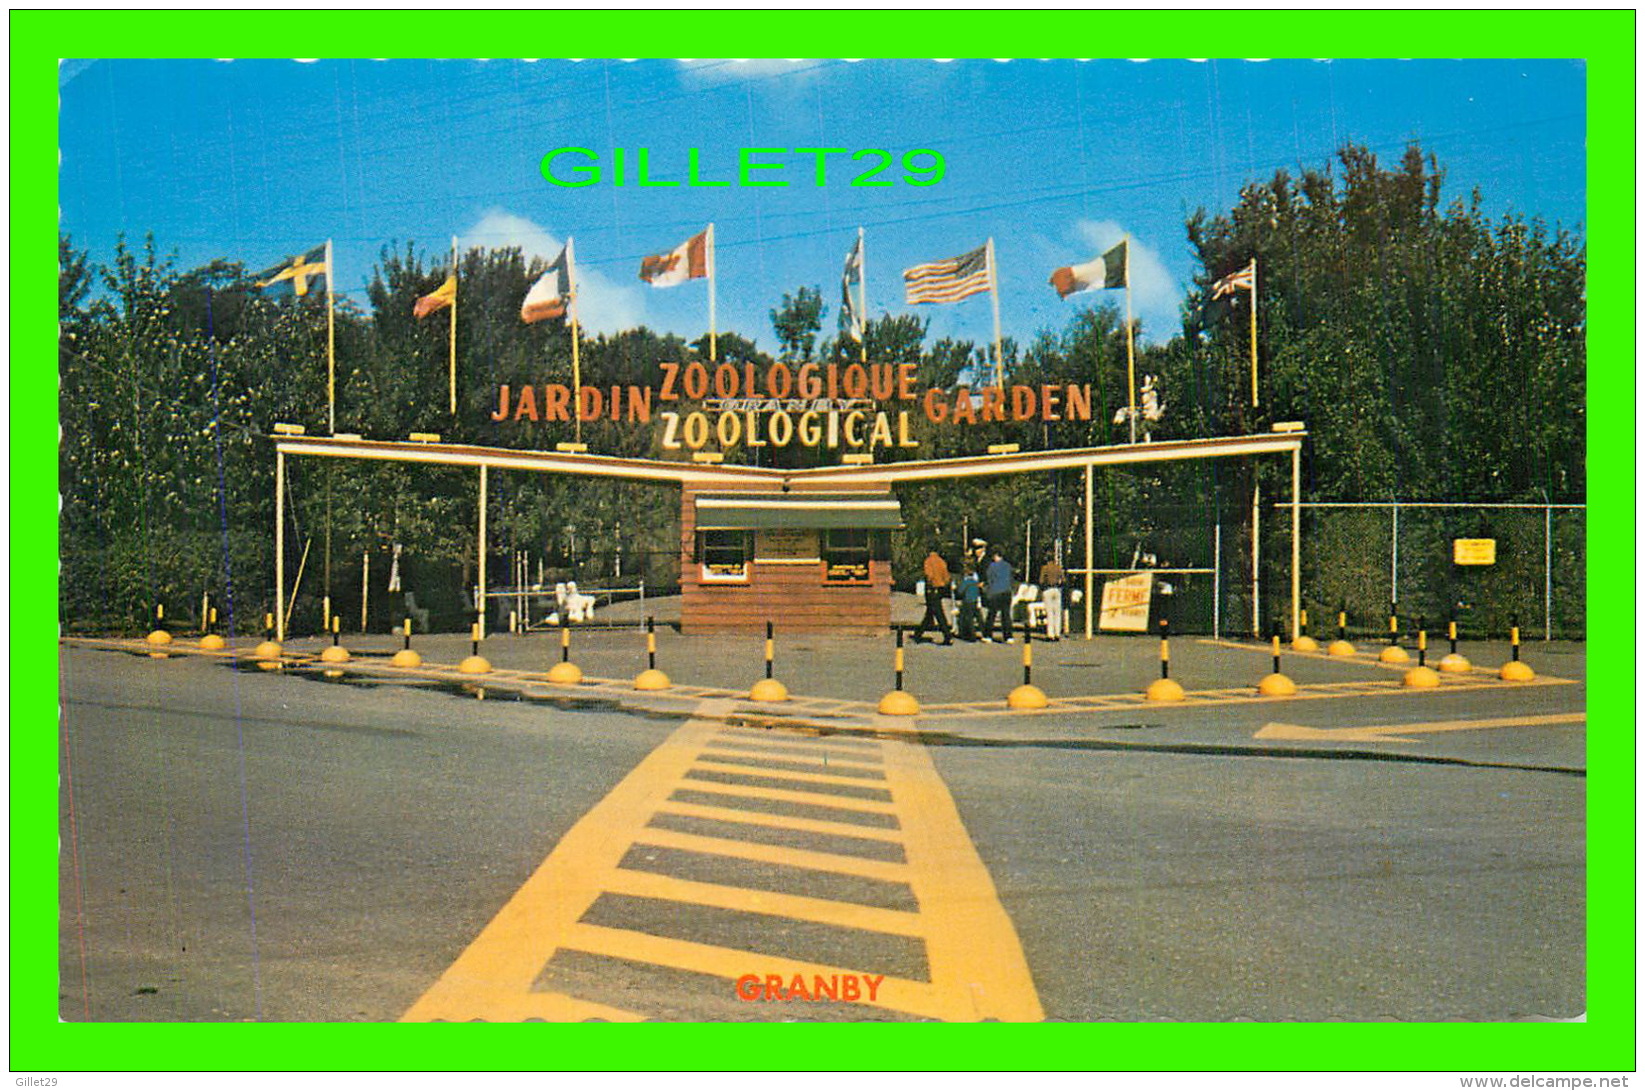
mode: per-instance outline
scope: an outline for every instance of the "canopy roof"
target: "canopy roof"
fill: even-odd
[[[697,530],[826,529],[862,529],[885,530],[901,529],[903,525],[898,499],[888,495],[867,495],[860,493],[736,494],[699,495],[695,498]]]

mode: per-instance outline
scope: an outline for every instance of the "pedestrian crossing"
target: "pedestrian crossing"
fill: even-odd
[[[710,699],[561,839],[540,867],[403,1019],[407,1021],[622,1020],[676,1018],[742,1020],[889,1019],[1038,1021],[1044,1017],[1016,932],[925,748],[903,730],[859,734],[767,729],[727,721],[734,703]]]

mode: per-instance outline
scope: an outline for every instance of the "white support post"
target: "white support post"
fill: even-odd
[[[1085,511],[1085,557],[1084,590],[1085,636],[1088,641],[1093,638],[1094,550],[1093,513],[1093,482],[1094,464],[1088,462],[1085,467],[1084,489]]]
[[[1293,642],[1300,634],[1300,446],[1292,448],[1291,465],[1291,636]]]
[[[487,544],[487,526],[486,519],[487,507],[488,467],[483,463],[480,467],[479,488],[478,541],[477,565],[478,569],[478,631],[481,638],[485,637],[487,576],[486,556]]]
[[[275,499],[276,531],[275,535],[276,599],[275,610],[276,628],[275,641],[283,644],[285,639],[285,622],[283,573],[284,569],[284,507],[285,457],[283,451],[277,451],[276,466],[276,494]]]
[[[1251,607],[1252,633],[1257,639],[1261,639],[1260,612],[1260,483],[1253,486],[1252,521],[1252,600]]]

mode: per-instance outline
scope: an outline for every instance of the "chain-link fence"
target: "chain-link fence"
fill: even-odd
[[[1455,614],[1464,637],[1503,638],[1516,620],[1525,639],[1581,639],[1585,605],[1585,505],[1576,504],[1482,504],[1457,502],[1305,503],[1300,504],[1300,602],[1315,635],[1334,632],[1338,612],[1346,612],[1351,637],[1386,636],[1391,610],[1397,610],[1400,632],[1410,634],[1421,618],[1436,632]],[[1267,636],[1276,624],[1289,634],[1291,599],[1291,505],[1266,499],[1259,509],[1259,548],[1253,552],[1251,503],[1237,507],[1148,505],[1144,515],[1096,507],[1093,531],[1093,619],[1100,604],[1104,582],[1135,572],[1155,573],[1150,629],[1167,616],[1173,631],[1234,637]],[[1456,539],[1491,539],[1495,544],[1495,561],[1487,566],[1454,564]],[[1083,527],[1074,527],[1066,552],[1071,588],[1084,588]],[[1083,628],[1084,607],[1072,607],[1072,627]]]
[[[1583,636],[1585,593],[1585,504],[1493,504],[1453,502],[1385,502],[1381,503],[1306,503],[1302,505],[1302,595],[1313,618],[1334,623],[1338,610],[1347,609],[1351,626],[1365,633],[1386,634],[1389,609],[1397,603],[1402,631],[1410,631],[1421,616],[1433,630],[1449,620],[1453,610],[1465,635],[1500,638],[1517,619],[1524,638],[1577,639]],[[1263,572],[1281,579],[1289,559],[1289,504],[1276,504],[1263,530]],[[1495,545],[1493,564],[1455,564],[1454,543],[1459,539],[1490,539]],[[1279,598],[1264,592],[1264,607],[1281,609]]]

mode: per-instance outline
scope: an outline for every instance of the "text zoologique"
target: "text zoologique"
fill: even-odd
[[[1091,384],[1055,384],[970,387],[914,389],[915,364],[806,364],[797,368],[778,362],[758,373],[754,365],[722,363],[713,368],[694,362],[684,365],[663,362],[661,387],[626,385],[572,387],[566,384],[499,385],[492,422],[548,421],[603,420],[650,423],[656,402],[702,402],[711,408],[683,412],[657,409],[663,448],[699,450],[716,441],[720,448],[800,445],[850,448],[919,447],[909,428],[909,410],[877,409],[875,404],[915,401],[931,423],[960,425],[1010,421],[1090,421]]]

